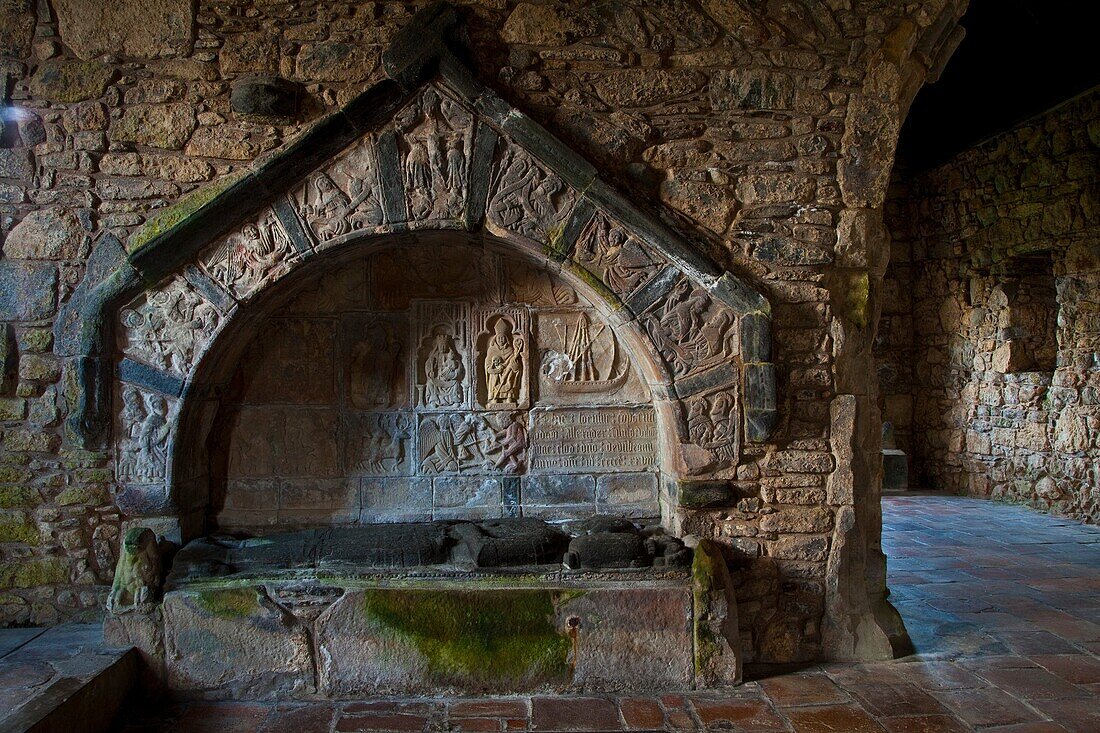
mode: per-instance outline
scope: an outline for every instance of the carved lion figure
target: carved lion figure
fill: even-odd
[[[150,528],[134,527],[127,531],[124,537],[112,587],[107,600],[107,611],[117,614],[132,611],[143,611],[150,608],[159,591],[161,582],[161,556],[156,535]]]

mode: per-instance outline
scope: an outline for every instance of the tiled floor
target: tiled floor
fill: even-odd
[[[890,585],[919,653],[895,662],[856,665],[835,664],[750,682],[730,694],[618,698],[592,697],[527,697],[480,700],[420,700],[272,706],[244,703],[179,705],[143,720],[130,714],[126,731],[290,732],[371,731],[540,731],[699,730],[927,733],[978,730],[1006,733],[1052,733],[1056,731],[1100,732],[1100,530],[1014,507],[977,500],[934,496],[903,496],[884,500],[884,543],[890,560]]]

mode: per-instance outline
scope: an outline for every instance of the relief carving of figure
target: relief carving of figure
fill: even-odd
[[[489,404],[516,404],[519,400],[519,395],[524,364],[524,340],[515,334],[511,321],[501,316],[494,324],[494,330],[485,353],[484,366],[486,377]]]
[[[521,413],[503,415],[504,424],[497,424],[484,415],[474,413],[462,414],[453,413],[426,418],[421,426],[420,443],[421,471],[427,473],[475,473],[520,472],[524,465],[527,440],[526,428]]]
[[[537,240],[545,239],[547,232],[560,223],[573,201],[573,196],[560,180],[544,172],[527,157],[513,151],[507,151],[500,163],[497,191],[490,202],[488,212],[491,221],[499,226]]]
[[[352,348],[349,366],[349,395],[353,406],[362,409],[397,406],[402,402],[407,383],[404,373],[405,348],[401,340],[383,321],[376,320],[367,323],[363,329],[362,338],[356,340]]]
[[[406,110],[399,118],[397,124],[403,136],[405,151],[404,175],[408,197],[410,217],[415,220],[431,218],[454,218],[460,215],[466,186],[467,132],[472,126],[472,120],[453,101],[443,98],[431,89],[424,93],[419,103]]]
[[[601,218],[578,243],[576,257],[589,270],[600,276],[612,291],[624,297],[629,295],[655,275],[659,267],[638,244],[621,230],[610,226]]]
[[[220,319],[217,310],[180,279],[176,279],[163,290],[149,292],[143,305],[122,311],[122,322],[126,326],[131,347],[156,366],[170,370],[178,374],[185,374],[197,349],[214,331]]]
[[[425,380],[423,399],[423,405],[433,407],[450,407],[464,404],[465,398],[462,380],[465,373],[461,356],[455,345],[454,338],[442,327],[437,327],[432,336],[432,345],[423,367]]]
[[[121,441],[118,468],[120,479],[131,481],[154,481],[164,479],[167,457],[167,446],[170,429],[167,419],[168,406],[164,397],[154,394],[144,395],[135,388],[127,386],[123,390],[123,406],[120,416],[125,438]]]
[[[677,376],[684,376],[714,361],[732,356],[734,347],[731,340],[735,333],[732,317],[720,312],[710,315],[711,303],[709,297],[696,289],[686,280],[681,280],[674,288],[656,314],[657,320],[649,322],[648,327],[651,335]]]
[[[125,533],[111,589],[107,601],[107,612],[118,614],[134,611],[143,612],[151,610],[160,589],[162,578],[162,566],[161,555],[156,535],[150,528],[132,527]]]
[[[689,404],[688,427],[689,435],[694,443],[709,450],[722,460],[731,461],[736,460],[737,440],[737,433],[739,418],[733,397],[724,391],[708,397],[704,396],[694,400]]]
[[[396,473],[406,465],[407,457],[406,445],[412,434],[410,418],[406,415],[384,413],[371,415],[365,420],[360,421],[351,428],[357,433],[358,453],[353,463],[354,471],[368,475],[384,475]]]
[[[316,174],[310,181],[306,194],[306,202],[302,209],[302,214],[318,240],[323,241],[351,232],[351,223],[345,218],[350,209],[351,199],[344,191],[340,190],[328,174],[322,172]]]
[[[258,224],[248,222],[239,233],[230,236],[218,249],[210,260],[208,268],[214,279],[233,291],[237,296],[250,292],[263,281],[266,276],[286,261],[290,245],[289,239],[277,221],[274,212],[268,211]]]

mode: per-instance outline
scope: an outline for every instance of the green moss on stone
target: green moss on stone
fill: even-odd
[[[713,665],[713,661],[721,652],[721,645],[707,621],[710,609],[712,595],[720,585],[716,563],[724,561],[718,551],[708,541],[701,541],[695,550],[692,567],[693,597],[693,609],[694,664],[697,680],[705,676],[705,671]]]
[[[244,172],[228,176],[199,188],[184,196],[174,204],[160,211],[152,217],[136,232],[128,240],[127,251],[133,253],[195,214],[243,177]]]
[[[22,560],[11,562],[0,563],[0,588],[33,588],[43,586],[62,584],[68,582],[69,575],[68,568],[63,558],[46,558],[35,560]]]
[[[29,545],[37,545],[40,540],[40,533],[35,521],[23,512],[5,512],[0,518],[0,543],[8,542],[21,543]]]
[[[592,289],[594,293],[606,302],[615,310],[619,310],[624,307],[623,303],[614,292],[612,292],[602,280],[582,266],[570,260],[565,263],[565,268],[571,273],[580,279]]]
[[[64,506],[79,505],[84,505],[97,506],[106,503],[106,495],[102,486],[74,486],[65,490],[58,495],[55,500],[57,504]]]
[[[15,507],[30,507],[38,503],[38,493],[29,487],[16,485],[10,486],[0,486],[0,507],[5,509]]]
[[[254,588],[234,588],[215,590],[207,590],[193,594],[200,607],[210,614],[220,618],[236,619],[248,617],[253,615],[259,610],[259,604],[257,592]]]
[[[431,674],[439,682],[497,686],[516,682],[547,681],[567,682],[571,678],[570,653],[573,642],[554,627],[555,608],[563,600],[560,592],[540,589],[480,590],[399,590],[378,589],[364,591],[363,613],[398,639],[416,648],[428,662]]]

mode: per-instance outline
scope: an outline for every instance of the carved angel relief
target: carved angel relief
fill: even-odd
[[[551,232],[562,225],[575,202],[575,194],[561,180],[539,167],[530,156],[513,148],[507,148],[495,169],[495,180],[487,214],[489,222],[500,229],[518,234],[542,243],[549,241]]]
[[[643,247],[638,241],[600,215],[595,217],[577,243],[574,259],[586,269],[598,277],[619,297],[625,299],[653,278],[659,271],[661,266]]]
[[[124,331],[126,353],[179,376],[185,376],[199,353],[220,325],[221,316],[214,306],[200,296],[186,280],[176,277],[161,289],[148,291],[129,307],[122,310],[120,316]]]
[[[469,404],[468,356],[469,352],[468,308],[462,304],[430,303],[417,303],[418,354],[417,359],[417,407],[435,409],[465,407]]]
[[[514,308],[501,312],[488,311],[479,313],[478,360],[478,403],[489,409],[514,409],[527,406],[529,402],[529,347],[527,341],[529,330],[526,309]]]
[[[477,474],[522,472],[526,463],[527,433],[525,412],[500,412],[496,413],[450,413],[422,416],[419,432],[419,451],[421,473],[464,473]]]
[[[428,220],[459,219],[463,214],[467,183],[467,163],[473,142],[473,117],[455,102],[431,89],[427,89],[417,101],[398,114],[395,124],[403,157],[403,173],[410,221],[419,222]]]
[[[122,385],[122,407],[119,418],[121,428],[117,460],[117,477],[120,482],[147,483],[160,481],[165,478],[168,455],[168,443],[171,430],[169,419],[170,404],[167,398],[158,394],[145,392],[131,385]]]
[[[310,176],[297,195],[299,214],[319,244],[358,230],[371,230],[384,223],[373,136],[365,136],[353,149],[338,160],[326,171],[319,171]]]
[[[292,244],[273,211],[269,209],[257,221],[248,223],[239,231],[230,235],[213,249],[202,265],[213,279],[238,298],[246,297],[260,287],[264,281],[276,279],[288,271]]]
[[[652,307],[645,324],[654,342],[676,377],[687,376],[732,359],[738,352],[738,336],[735,318],[731,312],[715,304],[709,296],[686,279],[681,279],[664,298]]]

